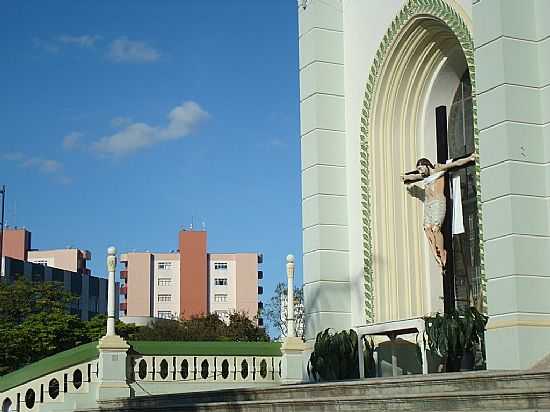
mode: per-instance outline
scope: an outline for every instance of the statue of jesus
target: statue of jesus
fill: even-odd
[[[439,266],[445,271],[447,260],[447,253],[444,247],[444,238],[440,230],[446,214],[445,182],[444,175],[447,172],[468,166],[475,162],[476,157],[474,153],[463,158],[452,160],[445,164],[432,164],[429,159],[423,158],[419,159],[416,164],[416,170],[401,175],[401,179],[405,185],[422,181],[424,185],[425,196],[424,199],[424,231],[428,240],[434,256]]]

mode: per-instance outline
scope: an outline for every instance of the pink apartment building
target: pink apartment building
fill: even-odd
[[[41,250],[32,250],[31,245],[31,232],[23,228],[6,228],[3,233],[3,254],[0,264],[0,281],[10,282],[20,278],[35,282],[57,282],[68,292],[77,296],[78,300],[72,303],[69,308],[71,312],[79,315],[82,320],[87,320],[98,314],[107,314],[107,279],[91,275],[91,271],[86,266],[87,261],[91,259],[90,251],[69,247],[65,249]]]
[[[31,247],[31,232],[24,228],[7,228],[3,233],[3,255],[11,258],[72,272],[83,274],[91,274],[90,270],[86,267],[86,262],[91,259],[91,251],[70,247],[63,249],[39,250],[33,250]]]
[[[262,263],[262,255],[255,253],[228,253],[216,254],[207,252],[207,231],[182,230],[179,234],[179,251],[170,253],[135,252],[122,254],[120,260],[124,267],[121,273],[121,282],[120,315],[124,320],[142,323],[151,318],[189,318],[194,315],[209,313],[216,313],[225,321],[231,312],[246,312],[251,318],[256,316],[263,303],[257,297],[264,292],[258,281],[262,279],[263,274],[258,265]],[[261,325],[264,321],[260,318],[257,322]]]

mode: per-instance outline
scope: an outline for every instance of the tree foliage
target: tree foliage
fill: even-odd
[[[275,330],[278,335],[277,338],[283,337],[287,336],[286,316],[281,315],[283,312],[282,299],[286,299],[287,295],[287,285],[284,283],[278,283],[276,287],[273,295],[268,303],[262,313],[268,324]],[[303,338],[304,332],[304,314],[303,307],[304,301],[302,288],[294,288],[295,328],[296,336]]]
[[[166,341],[269,341],[269,338],[264,329],[257,326],[256,323],[243,313],[232,313],[229,318],[229,323],[227,324],[220,319],[217,314],[208,314],[199,316],[195,316],[187,320],[183,319],[179,320],[157,320],[151,325],[141,328],[134,336],[134,340]]]
[[[107,315],[103,314],[99,314],[94,317],[85,323],[85,334],[87,341],[98,341],[102,337],[106,335],[107,327],[106,328],[107,319]],[[126,340],[133,338],[133,335],[141,328],[133,324],[127,324],[117,319],[115,322],[115,333]]]
[[[0,280],[0,346],[2,350],[0,354],[0,374],[6,373],[34,361],[72,347],[85,341],[85,326],[78,316],[73,315],[68,312],[69,305],[75,302],[75,298],[56,283],[51,282],[39,283],[32,283],[25,280],[17,280],[11,284]]]
[[[25,365],[62,351],[72,348],[80,344],[99,340],[106,332],[106,315],[99,315],[89,321],[81,321],[78,316],[70,313],[70,305],[76,302],[77,298],[64,290],[62,285],[52,282],[31,283],[25,280],[17,280],[11,283],[0,281],[0,349],[0,375],[13,371]],[[128,339],[137,329],[134,325],[127,325],[121,322],[117,322],[116,327],[119,334]]]

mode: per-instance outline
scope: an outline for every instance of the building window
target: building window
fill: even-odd
[[[222,303],[227,302],[228,298],[227,294],[215,294],[214,299],[214,301],[218,303]]]
[[[171,284],[171,278],[159,278],[158,281],[158,286],[170,286]]]
[[[215,278],[215,285],[218,286],[227,286],[228,282],[228,279],[226,278]]]
[[[158,315],[157,317],[161,319],[172,319],[172,312],[170,311],[158,311]]]
[[[215,262],[214,265],[214,269],[220,269],[225,270],[229,267],[228,266],[227,262]]]
[[[173,262],[168,261],[166,262],[158,262],[157,267],[160,270],[167,270],[172,269],[173,265]]]
[[[158,297],[158,302],[170,302],[171,300],[171,295],[169,294],[159,294]]]
[[[35,259],[37,260],[32,260],[31,263],[32,263],[44,266],[48,266],[48,261],[43,259]]]

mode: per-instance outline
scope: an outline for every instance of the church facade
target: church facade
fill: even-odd
[[[299,20],[304,292],[307,339],[312,340],[320,330],[330,327],[338,330],[362,325],[408,319],[455,308],[473,306],[488,314],[487,339],[488,369],[527,368],[547,354],[550,337],[550,221],[550,27],[550,2],[539,0],[299,0]],[[440,164],[475,153],[476,162],[452,173],[453,196],[448,192],[447,220],[442,226],[448,258],[444,273],[436,261],[423,229],[425,197],[421,186],[405,186],[399,176],[415,168],[417,160],[423,157]],[[455,232],[450,210],[463,228]]]

